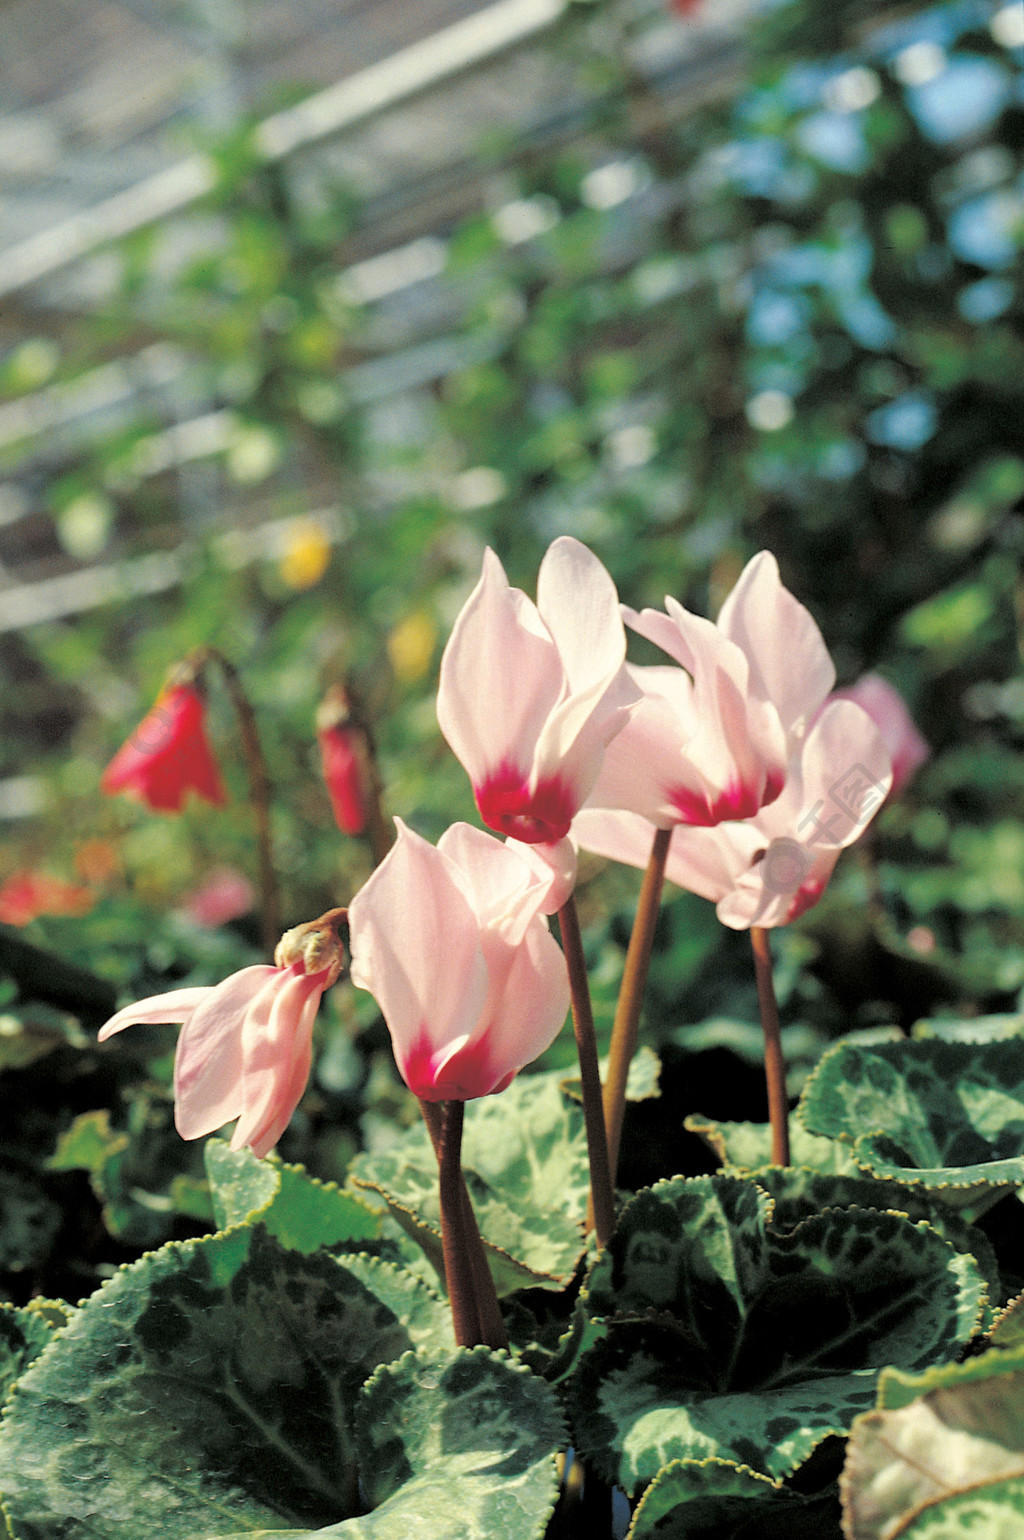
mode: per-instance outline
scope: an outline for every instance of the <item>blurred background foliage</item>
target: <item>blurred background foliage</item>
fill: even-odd
[[[117,292],[58,349],[41,335],[0,360],[0,387],[8,399],[73,382],[133,349],[174,374],[183,422],[206,424],[187,453],[140,389],[129,420],[45,461],[28,437],[0,450],[6,477],[31,469],[45,513],[42,532],[81,571],[141,553],[178,562],[176,582],[0,636],[0,777],[31,779],[38,810],[4,823],[0,859],[0,1266],[3,1292],[82,1294],[113,1261],[208,1219],[199,1154],[173,1136],[168,1085],[174,1029],[138,1029],[97,1051],[92,1032],[118,1000],[219,977],[258,956],[256,918],[245,911],[219,926],[208,883],[253,875],[244,772],[227,703],[213,690],[210,730],[233,795],[228,811],[197,805],[170,819],[98,793],[102,769],[185,651],[213,644],[237,664],[258,714],[274,786],[274,836],[289,925],[345,901],[369,870],[367,849],[335,830],[319,772],[312,716],[325,687],[344,675],[355,683],[375,728],[389,807],[432,839],[455,817],[475,817],[466,780],[439,737],[433,707],[439,651],[489,542],[528,591],[548,541],[569,532],[598,552],[628,603],[660,605],[666,592],[713,616],[750,553],[767,546],[824,631],[843,684],[876,667],[901,689],[934,751],[932,760],[841,864],[824,902],[774,941],[793,1088],[833,1036],[856,1029],[905,1030],[922,1015],[1010,1012],[1024,1007],[1024,293],[1024,32],[1019,5],[969,0],[938,6],[799,0],[769,8],[751,23],[737,77],[682,115],[635,63],[666,14],[650,5],[573,4],[548,41],[584,109],[570,136],[525,147],[496,124],[482,145],[488,197],[473,214],[380,261],[345,266],[359,203],[326,172],[261,162],[247,122],[213,143],[218,185],[169,235],[157,224],[119,247]],[[678,894],[662,915],[646,1022],[664,1058],[662,1102],[647,1104],[633,1180],[703,1159],[680,1126],[684,1113],[763,1118],[759,1032],[746,936],[723,931],[705,902]],[[341,985],[324,1005],[312,1087],[281,1149],[323,1176],[340,1177],[350,1153],[412,1118],[371,1000]],[[609,1024],[638,876],[589,862],[582,891],[599,1019]],[[17,883],[28,871],[65,886],[18,909]],[[543,1062],[570,1063],[562,1043]]]

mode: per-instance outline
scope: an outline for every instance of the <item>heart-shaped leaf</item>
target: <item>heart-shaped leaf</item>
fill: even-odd
[[[301,1167],[285,1164],[271,1157],[260,1161],[247,1149],[232,1151],[225,1141],[211,1138],[205,1146],[204,1155],[217,1222],[222,1230],[243,1222],[261,1222],[284,1246],[307,1253],[344,1242],[364,1242],[378,1237],[381,1219],[358,1195],[310,1177]]]
[[[634,1491],[672,1460],[720,1457],[778,1478],[793,1472],[827,1436],[844,1434],[854,1416],[872,1403],[877,1372],[888,1363],[917,1368],[945,1360],[976,1332],[985,1300],[984,1286],[972,1258],[958,1254],[926,1224],[914,1224],[900,1215],[865,1209],[829,1210],[788,1230],[770,1224],[771,1198],[753,1183],[725,1176],[671,1180],[639,1194],[623,1213],[615,1237],[594,1265],[583,1294],[590,1313],[607,1319],[607,1336],[585,1355],[574,1378],[575,1438],[604,1478]]]
[[[926,1188],[956,1206],[984,1207],[1024,1181],[1024,1038],[970,1044],[928,1038],[896,1043],[857,1044],[840,1041],[825,1055],[804,1089],[796,1116],[809,1131],[845,1141],[857,1163],[875,1175]]]
[[[635,1512],[626,1540],[733,1540],[733,1536],[761,1540],[819,1540],[838,1524],[838,1499],[830,1495],[807,1498],[778,1482],[735,1462],[713,1459],[673,1461],[661,1470],[647,1488]]]
[[[367,1258],[359,1276],[325,1253],[308,1256],[284,1248],[260,1227],[246,1227],[183,1244],[171,1244],[122,1270],[87,1301],[17,1382],[0,1427],[0,1464],[5,1502],[15,1540],[52,1540],[56,1536],[109,1540],[144,1534],[162,1540],[212,1540],[220,1535],[340,1522],[361,1511],[352,1422],[359,1389],[370,1372],[422,1341],[439,1342],[448,1310],[414,1280],[415,1319],[407,1325],[389,1275],[377,1291],[365,1281],[382,1265]]]

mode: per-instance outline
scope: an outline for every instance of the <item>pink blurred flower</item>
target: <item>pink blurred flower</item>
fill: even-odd
[[[893,776],[885,743],[867,713],[850,701],[829,702],[797,746],[782,793],[751,820],[721,823],[715,828],[677,826],[671,840],[665,873],[671,881],[715,902],[719,919],[730,928],[773,927],[791,922],[820,900],[842,849],[856,840],[887,796]],[[584,808],[575,821],[573,834],[583,848],[643,868],[651,852],[653,824],[634,812]]]
[[[852,700],[867,712],[882,735],[892,760],[892,794],[896,795],[930,756],[930,745],[917,728],[900,693],[880,675],[868,672],[846,688],[836,692],[829,698]]]
[[[664,613],[650,609],[638,613],[622,606],[628,626],[667,652],[675,664],[626,668],[642,699],[626,725],[610,745],[587,806],[631,810],[661,828],[679,824],[711,826],[730,820],[750,818],[779,795],[793,750],[834,682],[835,672],[814,618],[781,583],[775,558],[765,550],[748,563],[714,623],[688,612],[669,596]]]
[[[387,1022],[399,1070],[416,1096],[428,1101],[471,1099],[503,1090],[523,1065],[544,1051],[560,1030],[570,1001],[566,965],[542,915],[551,895],[552,872],[523,859],[514,848],[467,824],[452,825],[434,848],[397,819],[398,841],[349,906],[352,982],[374,994]]]
[[[232,868],[224,867],[215,870],[187,900],[186,912],[194,923],[205,928],[216,928],[250,911],[254,907],[255,897],[252,885],[242,873]]]
[[[337,979],[341,969],[341,949],[335,931],[314,924],[286,933],[277,951],[278,965],[244,967],[217,986],[178,989],[123,1008],[99,1030],[100,1042],[136,1023],[182,1023],[174,1065],[175,1124],[183,1139],[195,1139],[211,1133],[237,1118],[230,1148],[248,1147],[262,1158],[279,1140],[304,1092],[311,1067],[313,1023],[323,994]]]
[[[111,761],[101,780],[101,790],[109,795],[124,791],[135,795],[154,810],[179,812],[189,790],[220,806],[227,800],[220,774],[207,740],[205,729],[205,697],[195,682],[178,682],[163,690],[152,708]]]
[[[496,831],[528,843],[553,843],[566,836],[573,816],[594,785],[606,745],[624,725],[634,695],[624,671],[625,636],[613,582],[599,560],[578,541],[562,536],[551,545],[540,566],[536,606],[521,590],[510,587],[496,554],[486,551],[481,579],[460,613],[442,657],[437,709],[441,730],[469,774],[482,820]]]

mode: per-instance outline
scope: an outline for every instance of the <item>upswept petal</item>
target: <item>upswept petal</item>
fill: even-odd
[[[510,1077],[523,1065],[535,1059],[549,1047],[563,1026],[570,1003],[568,976],[563,953],[543,922],[538,921],[529,928],[522,943],[513,953],[503,978],[491,992],[483,1017],[486,1024],[487,1044],[496,1084]]]
[[[587,807],[626,808],[667,827],[676,821],[678,815],[668,793],[685,772],[685,750],[697,731],[698,721],[693,705],[691,680],[681,668],[661,665],[638,667],[626,664],[627,672],[641,695],[625,726],[608,745],[597,780],[588,798]]]
[[[506,760],[528,777],[538,734],[564,691],[565,680],[557,649],[534,604],[521,591],[510,588],[498,557],[488,549],[479,582],[460,613],[442,656],[437,701],[437,716],[442,733],[478,788],[495,768]]]
[[[129,1026],[137,1024],[177,1024],[185,1022],[206,997],[215,992],[214,986],[200,986],[176,990],[142,1000],[121,1009],[105,1023],[98,1033],[98,1041],[102,1042]]]
[[[712,828],[676,826],[670,842],[666,866],[668,880],[713,901],[718,901],[729,891],[765,841],[750,823],[729,823]],[[644,870],[651,856],[655,826],[646,819],[632,812],[585,808],[578,814],[573,826],[573,834],[582,849]]]
[[[888,794],[892,783],[891,761],[884,740],[867,713],[852,701],[838,700],[828,704],[809,731],[800,756],[799,784],[803,801],[802,815],[797,825],[797,835],[809,844],[830,848],[844,847],[856,840]]]
[[[845,689],[835,692],[831,700],[845,699],[852,701],[866,711],[882,735],[891,758],[893,775],[892,792],[897,793],[930,756],[931,747],[918,729],[899,691],[880,675],[868,672]]]
[[[535,752],[532,782],[534,786],[549,779],[556,779],[568,788],[574,808],[583,804],[596,782],[607,747],[625,726],[638,697],[624,665],[620,665],[612,676],[568,698],[551,713],[539,736]]]
[[[487,972],[479,942],[479,926],[469,901],[454,878],[447,858],[396,818],[398,837],[392,850],[349,904],[349,924],[352,952],[350,973],[353,983],[371,992],[378,1001],[396,1044],[396,1054],[410,1050],[425,1026],[433,1041],[444,1042],[473,1030],[488,990]]]
[[[251,1006],[279,978],[279,970],[259,964],[239,971],[211,990],[188,1018],[179,1036],[174,1067],[175,1123],[182,1138],[191,1139],[209,1134],[240,1114],[242,1109],[243,1025]]]
[[[547,551],[538,570],[537,608],[557,647],[570,693],[585,693],[610,680],[625,660],[626,642],[616,588],[607,570],[588,548],[570,536],[556,538]]]
[[[570,837],[566,837],[556,842],[543,844],[528,844],[512,839],[506,842],[533,870],[538,880],[544,884],[545,894],[541,909],[545,915],[554,914],[567,902],[575,887],[578,866],[576,849]]]
[[[456,823],[448,828],[438,842],[437,849],[451,864],[451,877],[464,894],[481,925],[495,928],[509,945],[517,945],[534,917],[543,910],[555,874],[544,862],[531,863],[521,853],[534,848],[517,842],[501,843],[489,834],[465,823]]]
[[[819,629],[808,610],[782,585],[775,556],[764,550],[750,560],[722,607],[717,624],[722,634],[741,648],[750,665],[750,687],[759,697],[774,702],[786,733],[799,732],[825,699],[835,682],[835,670]]]

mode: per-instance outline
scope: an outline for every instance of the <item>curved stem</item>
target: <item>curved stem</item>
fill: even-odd
[[[270,816],[270,785],[254,712],[242,686],[238,672],[226,656],[214,648],[203,648],[197,656],[198,660],[215,662],[220,669],[237,718],[250,785],[250,798],[256,830],[262,937],[265,950],[272,955],[281,931],[281,914],[278,884],[273,864]]]
[[[571,894],[557,914],[569,975],[573,1023],[579,1059],[590,1172],[591,1208],[588,1212],[588,1224],[592,1222],[599,1245],[607,1244],[614,1230],[614,1200],[609,1163],[595,1031],[580,929],[574,898]]]
[[[647,978],[672,832],[672,828],[655,830],[651,853],[642,884],[625,962],[612,1031],[609,1065],[603,1092],[603,1101],[611,1181],[615,1181],[625,1108],[628,1073],[636,1048],[642,999]]]
[[[767,931],[761,926],[751,926],[750,935],[754,958],[757,987],[765,1045],[765,1068],[772,1139],[772,1164],[787,1167],[790,1163],[788,1104],[778,1011],[773,982],[771,957]]]

